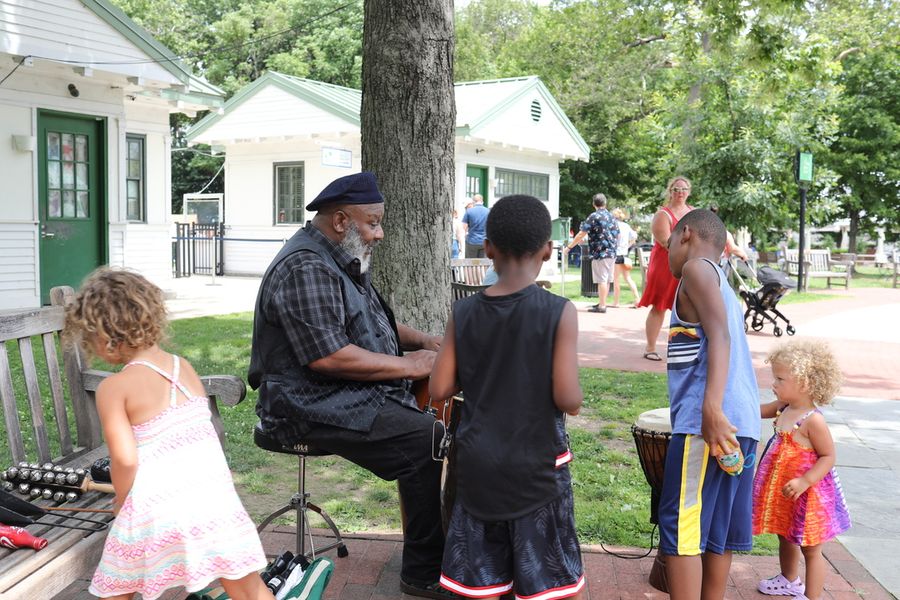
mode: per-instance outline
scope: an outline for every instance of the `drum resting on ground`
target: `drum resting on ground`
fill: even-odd
[[[651,488],[651,523],[658,524],[659,503],[662,490],[665,462],[671,434],[670,409],[666,407],[648,411],[640,414],[631,429],[641,467]],[[664,592],[668,592],[665,570],[665,556],[658,552],[649,576],[649,583],[657,589]]]

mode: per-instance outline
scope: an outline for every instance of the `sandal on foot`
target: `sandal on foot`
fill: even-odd
[[[608,310],[607,309],[606,307],[601,307],[598,305],[596,305],[589,308],[587,312],[600,313],[604,313]]]
[[[783,574],[779,573],[778,575],[768,579],[761,580],[758,585],[758,590],[762,593],[767,595],[782,596],[796,596],[803,597],[805,591],[805,587],[798,576],[793,582],[788,580]]]
[[[656,362],[663,361],[659,354],[655,351],[651,351],[643,353],[643,358],[652,361]]]

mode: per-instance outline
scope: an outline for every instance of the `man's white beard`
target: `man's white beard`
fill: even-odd
[[[370,265],[373,249],[378,242],[374,241],[370,244],[366,244],[361,237],[358,227],[355,222],[349,221],[348,227],[344,238],[340,243],[340,247],[351,256],[360,261],[360,273],[366,273]]]

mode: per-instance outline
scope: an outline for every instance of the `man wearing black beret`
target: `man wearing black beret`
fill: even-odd
[[[383,237],[384,200],[371,173],[364,172],[334,180],[305,208],[317,214],[287,242],[264,274],[255,309],[249,382],[259,393],[257,411],[264,433],[288,446],[303,441],[354,462],[386,480],[398,479],[401,502],[406,513],[400,590],[408,594],[433,598],[455,597],[438,585],[444,540],[440,512],[440,483],[442,464],[433,459],[435,419],[419,410],[409,390],[409,381],[429,376],[441,339],[395,322],[393,313],[372,285],[368,271],[374,248]]]

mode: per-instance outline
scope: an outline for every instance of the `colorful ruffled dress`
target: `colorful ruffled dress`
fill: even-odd
[[[787,482],[802,475],[816,463],[818,456],[813,449],[798,444],[793,436],[804,420],[819,410],[813,409],[802,416],[789,431],[781,431],[777,428],[759,465],[755,476],[753,490],[753,534],[772,533],[782,536],[792,543],[801,546],[814,546],[829,540],[848,529],[851,525],[849,514],[839,479],[834,468],[818,482],[810,487],[795,501],[783,496],[782,489]]]
[[[170,588],[182,586],[189,592],[198,591],[216,578],[236,579],[265,568],[266,561],[259,537],[234,488],[232,478],[212,422],[207,397],[193,395],[178,381],[179,359],[175,355],[173,375],[146,361],[134,361],[125,368],[138,364],[151,368],[172,383],[169,408],[148,421],[132,427],[137,442],[138,468],[134,484],[108,534],[100,562],[88,591],[102,598],[139,591],[145,600],[153,600]],[[187,398],[181,404],[177,403],[178,390]]]

